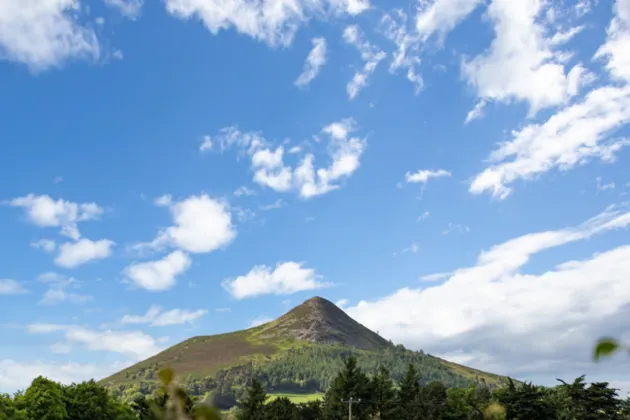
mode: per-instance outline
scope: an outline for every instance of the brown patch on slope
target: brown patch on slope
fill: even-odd
[[[189,339],[122,371],[100,381],[106,384],[128,381],[130,375],[136,375],[140,372],[148,370],[156,370],[168,366],[176,372],[189,374],[200,377],[213,375],[222,368],[246,363],[256,356],[267,357],[277,352],[277,345],[249,341],[247,333],[240,331],[238,332],[213,336],[200,336]]]

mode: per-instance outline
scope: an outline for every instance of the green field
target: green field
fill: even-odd
[[[325,394],[321,393],[310,393],[306,394],[294,393],[273,393],[269,395],[268,402],[273,400],[277,398],[285,397],[292,401],[294,404],[305,403],[311,401],[322,400]]]

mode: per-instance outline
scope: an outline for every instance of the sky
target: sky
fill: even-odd
[[[627,354],[594,365],[590,354],[597,338],[610,335],[630,342],[630,194],[630,0],[386,0],[0,0],[0,26],[0,393],[23,389],[39,374],[64,383],[104,377],[192,336],[228,332],[267,322],[316,294],[335,302],[355,319],[394,342],[470,366],[545,385],[587,374],[587,380],[605,380],[627,392],[630,388]]]

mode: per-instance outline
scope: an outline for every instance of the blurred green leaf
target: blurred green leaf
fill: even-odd
[[[198,420],[221,420],[222,417],[218,409],[207,405],[202,405],[195,408],[195,418]]]
[[[595,361],[599,361],[602,357],[606,357],[611,355],[620,349],[620,345],[616,339],[610,338],[603,338],[598,341],[595,347],[594,352],[594,357],[593,355]]]
[[[166,369],[162,369],[159,373],[159,377],[163,384],[166,385],[170,385],[172,382],[174,377],[174,373],[172,369],[168,368],[164,368]]]

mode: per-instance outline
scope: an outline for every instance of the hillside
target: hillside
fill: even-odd
[[[368,372],[375,372],[379,365],[384,365],[390,370],[394,379],[399,380],[409,363],[415,364],[422,374],[423,380],[439,380],[449,386],[465,386],[474,382],[483,383],[491,387],[503,382],[505,378],[452,363],[423,353],[408,350],[400,345],[396,346],[349,317],[344,311],[323,298],[315,297],[298,306],[276,320],[251,329],[218,335],[193,337],[133,366],[100,381],[124,397],[138,392],[149,393],[157,387],[157,373],[162,367],[171,366],[183,381],[191,394],[201,396],[209,393],[227,398],[226,406],[237,397],[243,385],[253,376],[260,378],[270,391],[301,392],[324,391],[349,354],[356,356],[360,366]]]

